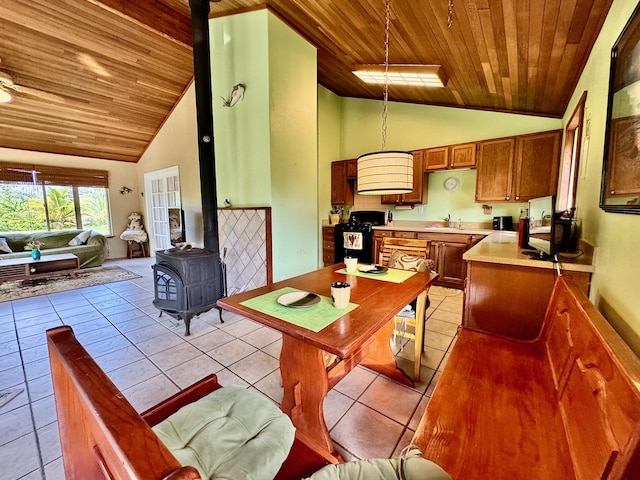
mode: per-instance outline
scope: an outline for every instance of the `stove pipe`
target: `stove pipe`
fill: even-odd
[[[199,160],[202,206],[204,248],[219,253],[219,243],[217,209],[217,201],[213,123],[210,51],[208,17],[210,9],[208,0],[188,0],[191,11],[193,50],[198,139]]]

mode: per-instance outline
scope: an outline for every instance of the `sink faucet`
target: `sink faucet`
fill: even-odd
[[[447,225],[450,229],[451,228],[453,227],[453,223],[451,219],[451,214],[447,214],[449,215],[444,219],[447,223]]]

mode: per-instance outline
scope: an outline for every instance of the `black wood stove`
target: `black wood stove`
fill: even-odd
[[[223,268],[224,261],[220,259],[217,212],[217,200],[211,81],[211,71],[208,17],[210,9],[208,0],[189,0],[191,15],[198,138],[198,145],[201,193],[204,249],[193,249],[189,250],[173,249],[156,252],[156,265],[153,266],[155,298],[153,303],[159,309],[185,322],[186,335],[190,335],[190,321],[192,317],[216,307],[216,301],[225,294],[225,282]]]
[[[155,298],[153,304],[159,309],[177,319],[185,322],[185,335],[190,335],[190,322],[193,317],[217,307],[215,302],[224,295],[223,282],[220,282],[222,267],[219,255],[215,252],[204,249],[194,249],[188,250],[170,249],[156,252],[156,264],[153,265]],[[223,322],[220,308],[220,322]]]

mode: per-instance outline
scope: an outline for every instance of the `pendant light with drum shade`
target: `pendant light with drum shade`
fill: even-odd
[[[358,194],[364,195],[404,194],[413,191],[413,153],[404,151],[386,151],[386,126],[388,103],[389,34],[390,16],[390,0],[385,0],[386,5],[385,22],[385,59],[383,108],[382,117],[382,146],[381,151],[364,154],[358,158],[357,167],[357,180]]]

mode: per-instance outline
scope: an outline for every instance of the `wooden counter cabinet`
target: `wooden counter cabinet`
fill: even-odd
[[[335,262],[335,227],[331,226],[322,226],[322,258],[324,266],[332,265],[337,262]]]
[[[430,257],[434,262],[436,271],[440,274],[436,285],[452,288],[463,289],[467,272],[466,264],[462,258],[464,253],[484,237],[483,235],[475,235],[460,233],[432,233],[426,232],[417,234],[417,238],[431,241],[430,253]]]

